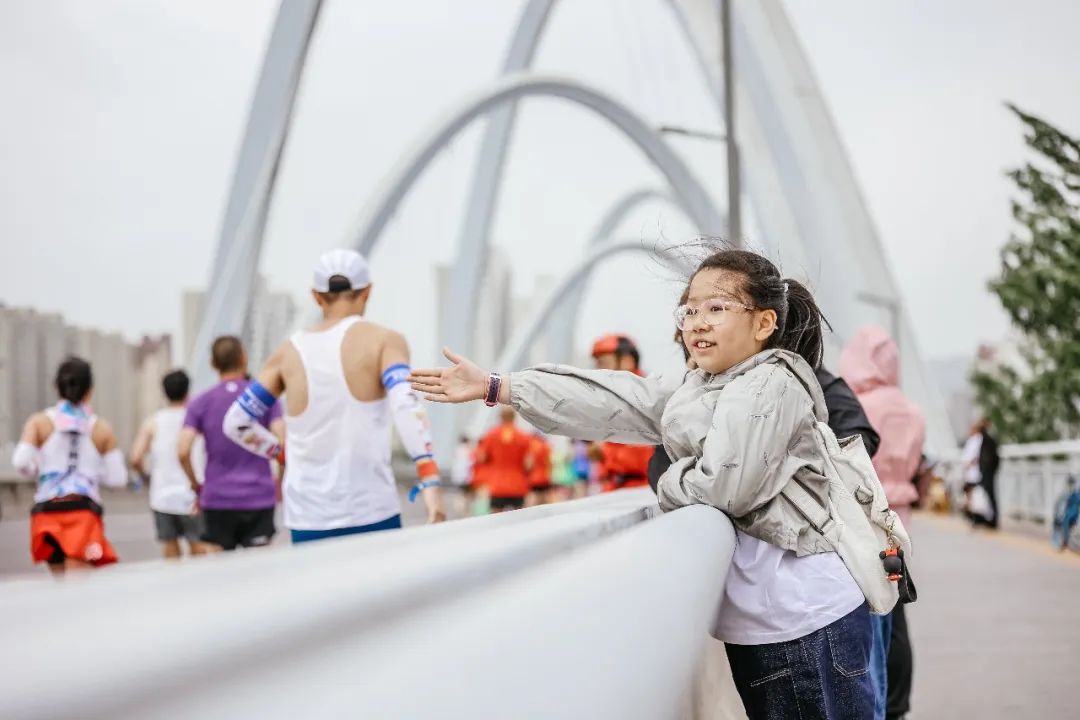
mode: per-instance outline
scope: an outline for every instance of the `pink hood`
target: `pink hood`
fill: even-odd
[[[899,355],[897,345],[882,328],[867,325],[857,332],[842,353],[839,365],[840,374],[856,394],[874,428],[881,438],[881,445],[872,460],[892,508],[898,511],[906,525],[910,504],[919,497],[911,481],[919,465],[925,438],[925,419],[920,410],[897,387],[899,379]]]
[[[881,386],[897,386],[899,382],[899,355],[897,346],[887,332],[876,326],[866,326],[859,329],[843,351],[839,365],[839,371],[844,379],[857,395]]]

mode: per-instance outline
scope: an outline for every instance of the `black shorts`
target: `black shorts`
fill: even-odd
[[[204,524],[203,541],[217,545],[226,550],[233,550],[237,547],[257,547],[269,545],[275,533],[274,507],[256,510],[241,510],[203,509],[202,513]]]
[[[512,496],[514,497],[490,497],[490,508],[493,510],[515,510],[524,508],[525,501],[525,497]]]
[[[552,484],[548,483],[548,484],[532,486],[530,489],[531,492],[538,493],[542,493],[551,490]]]
[[[157,539],[162,542],[175,541],[183,537],[190,543],[199,542],[204,532],[202,520],[199,515],[165,513],[158,511],[153,511]]]

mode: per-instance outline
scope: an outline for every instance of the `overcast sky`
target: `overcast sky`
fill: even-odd
[[[246,113],[277,3],[273,0],[52,0],[0,0],[0,243],[0,302],[62,312],[73,323],[119,330],[132,337],[148,332],[179,332],[181,290],[205,285]],[[1009,183],[1002,174],[1025,157],[1018,124],[1004,108],[1006,99],[1080,135],[1079,3],[1068,0],[891,0],[787,0],[786,6],[833,113],[902,290],[922,348],[931,357],[972,353],[978,342],[1002,338],[1007,323],[985,284],[997,267],[997,250],[1009,235]],[[345,244],[361,210],[398,158],[466,94],[480,89],[495,76],[522,1],[367,3],[327,0],[304,78],[261,263],[273,286],[293,292],[303,305],[313,259],[324,249]],[[632,189],[659,186],[660,179],[634,148],[592,115],[557,100],[528,100],[520,117],[495,228],[496,243],[512,251],[519,287],[528,292],[536,273],[560,275],[574,262],[592,227],[613,201]],[[719,120],[664,0],[566,0],[557,7],[535,67],[591,82],[626,102],[650,121],[716,129]],[[372,260],[377,281],[371,316],[405,330],[419,359],[435,353],[433,263],[452,259],[477,144],[474,127],[434,164],[405,202]],[[640,338],[648,355],[670,354],[670,307],[679,288],[650,262],[631,257],[604,266],[590,292],[578,331],[580,343],[615,326]],[[627,237],[683,239],[690,228],[677,212],[660,204],[643,207],[620,232]],[[714,144],[674,138],[675,146],[723,202],[722,153]]]

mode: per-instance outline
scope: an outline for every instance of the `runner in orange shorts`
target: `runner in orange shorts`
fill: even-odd
[[[58,404],[28,418],[13,456],[13,465],[23,475],[38,479],[30,528],[31,555],[34,562],[46,562],[53,574],[62,574],[66,569],[100,566],[116,562],[118,558],[105,535],[99,489],[100,485],[119,487],[127,484],[127,471],[112,428],[106,421],[95,416],[88,405],[93,389],[91,367],[83,360],[71,356],[60,365],[56,378],[56,388],[60,397]]]

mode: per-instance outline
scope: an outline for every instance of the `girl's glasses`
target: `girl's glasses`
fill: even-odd
[[[689,330],[695,321],[702,320],[709,326],[715,326],[723,322],[726,315],[739,309],[749,311],[753,311],[753,307],[725,298],[712,298],[693,305],[689,304],[680,305],[675,309],[674,316],[676,326],[683,331]]]

